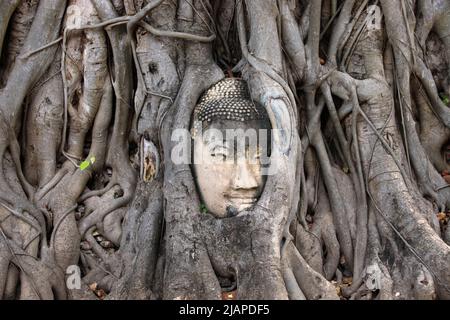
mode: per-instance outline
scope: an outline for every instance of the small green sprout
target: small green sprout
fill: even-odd
[[[208,213],[208,210],[205,204],[203,203],[201,203],[200,206],[200,212],[205,214]]]
[[[442,94],[441,93],[441,98],[445,105],[446,104],[448,107],[450,104],[450,99],[448,95]]]

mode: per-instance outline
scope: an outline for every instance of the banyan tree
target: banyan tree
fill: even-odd
[[[450,1],[444,0],[0,0],[0,299],[9,299],[253,299],[450,299],[450,169],[447,158],[450,130]]]

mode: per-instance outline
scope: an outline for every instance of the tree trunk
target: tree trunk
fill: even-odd
[[[450,123],[450,76],[447,69],[450,61],[450,6],[448,1],[410,0],[393,1],[355,0],[175,0],[60,0],[24,1],[2,0],[0,10],[0,299],[252,299],[450,299],[450,227],[450,172],[448,150]],[[175,161],[179,130],[190,131],[193,111],[204,91],[225,78],[240,78],[247,83],[252,101],[266,108],[272,129],[270,163],[276,172],[267,176],[263,192],[251,208],[222,219],[205,211],[191,163]]]

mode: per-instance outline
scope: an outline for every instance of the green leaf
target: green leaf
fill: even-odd
[[[82,170],[82,171],[86,169],[90,166],[90,162],[87,160],[83,160],[85,161],[81,162],[80,166],[80,170]]]
[[[80,167],[79,165],[81,171],[85,170],[86,169],[92,164],[94,163],[96,159],[95,156],[91,156],[89,160],[87,160],[87,159],[82,162],[81,161]]]
[[[447,107],[450,103],[450,99],[449,96],[441,93],[441,95],[440,93],[441,99],[445,105],[446,103]]]
[[[447,105],[449,105],[450,101],[449,97],[447,96],[446,96],[443,98],[443,102]]]

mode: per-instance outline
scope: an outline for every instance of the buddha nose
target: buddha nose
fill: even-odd
[[[238,161],[237,165],[236,170],[233,177],[232,184],[233,189],[237,190],[240,189],[254,189],[258,187],[258,183],[254,173],[250,170],[249,164],[245,161]]]

